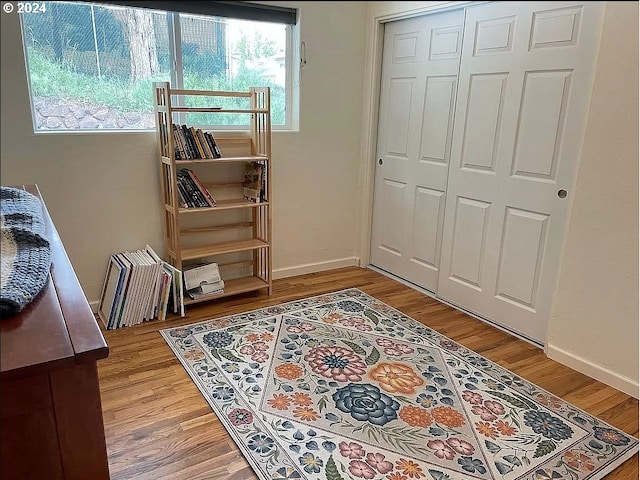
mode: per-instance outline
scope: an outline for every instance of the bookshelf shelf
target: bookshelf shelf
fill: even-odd
[[[266,110],[262,109],[226,109],[215,107],[173,107],[172,110],[173,112],[194,113],[238,113],[242,114],[263,113],[270,113]]]
[[[182,259],[184,260],[197,259],[210,256],[238,252],[260,249],[269,247],[268,243],[259,239],[249,239],[247,240],[232,241],[184,249],[182,251]]]
[[[191,165],[195,164],[216,163],[231,163],[240,162],[263,161],[267,161],[268,157],[261,155],[255,156],[231,157],[225,157],[213,159],[204,159],[182,160],[175,160],[176,165]]]
[[[250,277],[238,278],[225,281],[225,287],[224,292],[218,293],[195,299],[185,297],[184,304],[187,305],[209,300],[252,291],[269,288],[269,283],[261,278],[252,276]]]
[[[204,96],[227,97],[243,97],[250,98],[252,94],[249,92],[245,92],[213,91],[200,90],[178,89],[172,89],[172,94],[175,95],[187,96],[185,95],[194,96]]]
[[[155,82],[154,97],[163,206],[166,261],[182,271],[199,264],[212,263],[220,264],[225,291],[193,299],[185,295],[184,304],[188,305],[246,292],[265,289],[271,294],[272,283],[271,248],[271,149],[270,92],[268,88],[253,87],[239,92],[172,89],[168,82]],[[237,114],[248,120],[248,126],[234,125],[234,131],[216,130],[214,124]],[[252,169],[262,173],[260,188],[251,194],[246,188],[245,176]],[[195,124],[189,125],[190,114],[206,114],[209,125]],[[192,185],[185,185],[184,176],[193,178]],[[192,100],[203,106],[188,106]],[[207,192],[213,197],[207,200]],[[199,202],[193,200],[201,195]]]
[[[224,210],[248,208],[258,208],[269,205],[269,202],[264,202],[256,203],[242,199],[229,199],[225,200],[219,200],[215,207],[186,208],[179,208],[179,214],[188,214],[201,213]]]

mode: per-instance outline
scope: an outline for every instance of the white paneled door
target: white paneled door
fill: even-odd
[[[463,10],[452,12],[430,15],[388,24],[385,29],[383,66],[375,181],[371,249],[371,263],[434,292],[437,286],[445,199],[459,61],[462,46]]]
[[[446,206],[438,296],[474,312],[543,345],[556,283],[570,198],[582,145],[598,43],[601,9],[599,3],[553,2],[497,2],[467,9]]]
[[[602,17],[602,2],[492,2],[466,8],[450,157],[450,161],[442,160],[448,173],[444,183],[431,184],[432,172],[424,177],[405,167],[397,168],[404,176],[377,167],[374,206],[374,223],[383,233],[372,232],[372,263],[416,284],[426,286],[407,273],[415,257],[438,273],[425,288],[435,291],[437,296],[543,345],[558,273],[571,196],[582,147]],[[384,165],[435,164],[421,143],[417,161],[410,162],[412,133],[424,138],[424,122],[414,120],[428,113],[420,108],[422,98],[412,97],[416,83],[409,74],[400,71],[389,79],[383,70],[379,148]],[[382,265],[379,252],[386,248],[390,259],[395,252],[396,264]],[[388,64],[400,37],[391,48],[385,42],[384,67]],[[419,21],[413,19],[396,22],[402,24]],[[445,125],[450,129],[450,112]],[[403,90],[399,100],[392,97]]]

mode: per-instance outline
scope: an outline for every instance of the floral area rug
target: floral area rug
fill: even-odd
[[[599,479],[638,451],[637,440],[515,375],[357,289],[350,289],[173,329],[160,332],[261,479],[383,480],[526,479]]]

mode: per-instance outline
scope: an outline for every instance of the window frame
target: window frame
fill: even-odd
[[[295,42],[299,37],[299,23],[293,24],[276,22],[285,27],[285,112],[285,123],[280,125],[272,125],[272,131],[298,131],[299,125],[299,81],[297,86],[294,80],[300,76],[299,63],[294,61],[294,48]],[[165,13],[169,45],[169,77],[172,88],[184,89],[180,14],[215,17],[215,15],[209,15],[202,13],[179,12],[153,9]],[[69,129],[38,129],[36,122],[35,108],[33,95],[24,21],[24,14],[19,15],[23,50],[31,110],[32,124],[34,134],[59,134],[130,133],[153,132],[154,128],[145,129],[139,128],[132,129],[118,128],[83,129],[79,128]],[[84,4],[90,5],[95,4],[102,7],[142,8],[117,2],[107,2],[103,3],[72,0],[67,3]],[[206,128],[229,131],[238,130],[238,125],[220,125],[208,124]],[[232,20],[248,20],[242,17],[223,17]],[[184,121],[184,113],[179,113],[179,121]],[[203,125],[193,125],[199,128]],[[178,97],[177,102],[183,100]]]

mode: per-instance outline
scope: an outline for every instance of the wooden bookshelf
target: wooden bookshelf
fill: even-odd
[[[193,299],[185,295],[183,304],[187,305],[236,294],[265,289],[270,295],[272,286],[271,221],[271,147],[270,88],[253,87],[246,91],[239,92],[172,89],[168,82],[158,82],[153,84],[164,223],[165,260],[180,270],[188,269],[191,265],[215,262],[219,264],[225,284],[224,292]],[[221,153],[221,158],[184,158],[180,152],[181,140],[174,135],[174,124],[178,129],[183,125],[196,128],[213,137]],[[215,199],[215,206],[185,207],[184,198],[180,191],[178,173],[183,168],[187,168],[196,174]],[[250,201],[243,196],[244,169],[247,163],[259,162],[264,176],[260,201]],[[233,131],[216,129],[215,120],[209,125],[189,125],[189,114],[207,114],[208,119],[239,114],[249,119],[249,125],[233,125]],[[247,108],[221,107],[231,98],[245,103]],[[207,106],[188,106],[190,96],[194,96]]]

